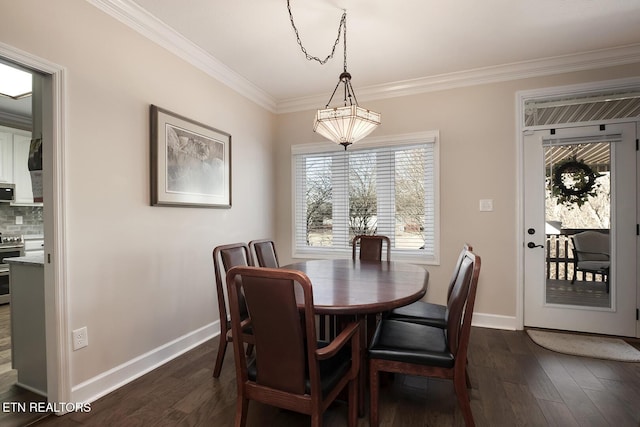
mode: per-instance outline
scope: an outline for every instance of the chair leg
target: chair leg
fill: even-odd
[[[249,400],[241,396],[237,396],[236,406],[235,427],[245,427],[247,418]]]
[[[464,379],[460,377],[454,377],[454,387],[460,406],[465,422],[466,427],[475,427],[473,416],[471,409],[470,403],[470,399],[466,385],[466,383]],[[465,377],[467,377],[466,369],[465,371]]]
[[[374,314],[370,314],[365,316],[366,322],[366,340],[367,348],[373,337],[375,330],[377,322],[377,316]]]
[[[359,378],[357,377],[349,381],[348,388],[348,427],[357,427],[358,410],[359,400],[358,396],[359,382]]]
[[[214,378],[218,378],[220,375],[225,354],[227,345],[226,337],[221,334],[220,336],[220,340],[214,369],[213,376]]]
[[[469,375],[468,372],[469,361],[467,357],[466,361],[465,376],[466,385],[468,389],[470,389],[472,388]]]
[[[378,406],[379,402],[379,375],[377,369],[374,365],[374,363],[369,363],[370,377],[370,427],[379,427],[379,410]]]

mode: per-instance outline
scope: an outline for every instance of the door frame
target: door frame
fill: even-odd
[[[44,266],[45,296],[45,319],[47,326],[46,341],[47,389],[47,402],[69,402],[71,398],[70,354],[69,305],[67,277],[66,229],[65,168],[66,114],[66,68],[6,44],[0,42],[0,56],[22,66],[44,75],[42,99],[43,109],[43,139],[51,141],[50,145],[44,147],[43,156],[43,197],[44,201],[43,218],[45,239],[44,244],[45,262]],[[64,413],[56,411],[58,415]]]
[[[605,91],[640,90],[640,77],[629,78],[552,87],[521,91],[516,92],[515,136],[516,146],[516,164],[517,168],[516,183],[516,210],[517,214],[515,236],[516,234],[516,267],[517,277],[516,300],[516,329],[524,330],[524,260],[525,254],[524,217],[524,142],[523,131],[528,130],[550,129],[551,125],[524,127],[525,109],[525,102],[533,100],[540,100],[560,96],[582,96],[595,95]],[[602,123],[636,122],[640,126],[640,119],[629,118],[597,122]],[[636,304],[640,307],[640,290],[638,290]],[[575,125],[586,125],[593,124],[593,122],[584,122]],[[640,328],[636,328],[636,335],[640,338]],[[636,265],[637,270],[640,269],[640,265]]]

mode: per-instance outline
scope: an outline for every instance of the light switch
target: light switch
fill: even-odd
[[[22,225],[23,223],[23,216],[16,216],[15,219],[15,224],[18,225]]]
[[[493,211],[493,200],[491,199],[481,199],[479,202],[479,210],[485,212]]]

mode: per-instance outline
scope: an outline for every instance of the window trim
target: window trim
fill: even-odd
[[[439,130],[366,138],[349,147],[349,151],[416,144],[432,143],[434,160],[433,168],[434,178],[434,257],[417,256],[413,250],[392,249],[393,260],[430,265],[440,265],[440,164],[439,151],[440,137]],[[342,150],[341,146],[327,142],[316,143],[298,144],[291,146],[291,236],[292,258],[297,259],[316,259],[351,258],[351,249],[346,248],[315,247],[301,250],[296,245],[296,208],[297,202],[296,179],[296,169],[295,160],[297,155],[327,153]]]

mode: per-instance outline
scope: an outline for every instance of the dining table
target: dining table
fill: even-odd
[[[359,386],[358,414],[364,417],[364,395],[366,379],[365,351],[373,333],[376,315],[414,302],[425,296],[429,278],[429,271],[422,266],[408,263],[389,261],[364,261],[348,259],[322,259],[297,262],[280,267],[287,269],[302,271],[308,276],[312,284],[315,313],[321,317],[325,315],[331,318],[333,323],[337,319],[353,316],[362,319],[367,319],[366,333],[361,334],[363,340]],[[301,292],[295,296],[302,302],[303,297]],[[324,321],[321,321],[320,331],[324,331]],[[340,319],[330,327],[339,326]]]
[[[348,259],[323,259],[296,262],[281,267],[304,272],[310,279],[313,289],[314,307],[317,314],[338,315],[364,315],[380,313],[415,302],[425,295],[429,278],[429,271],[422,266],[408,263],[389,261],[363,261]]]

